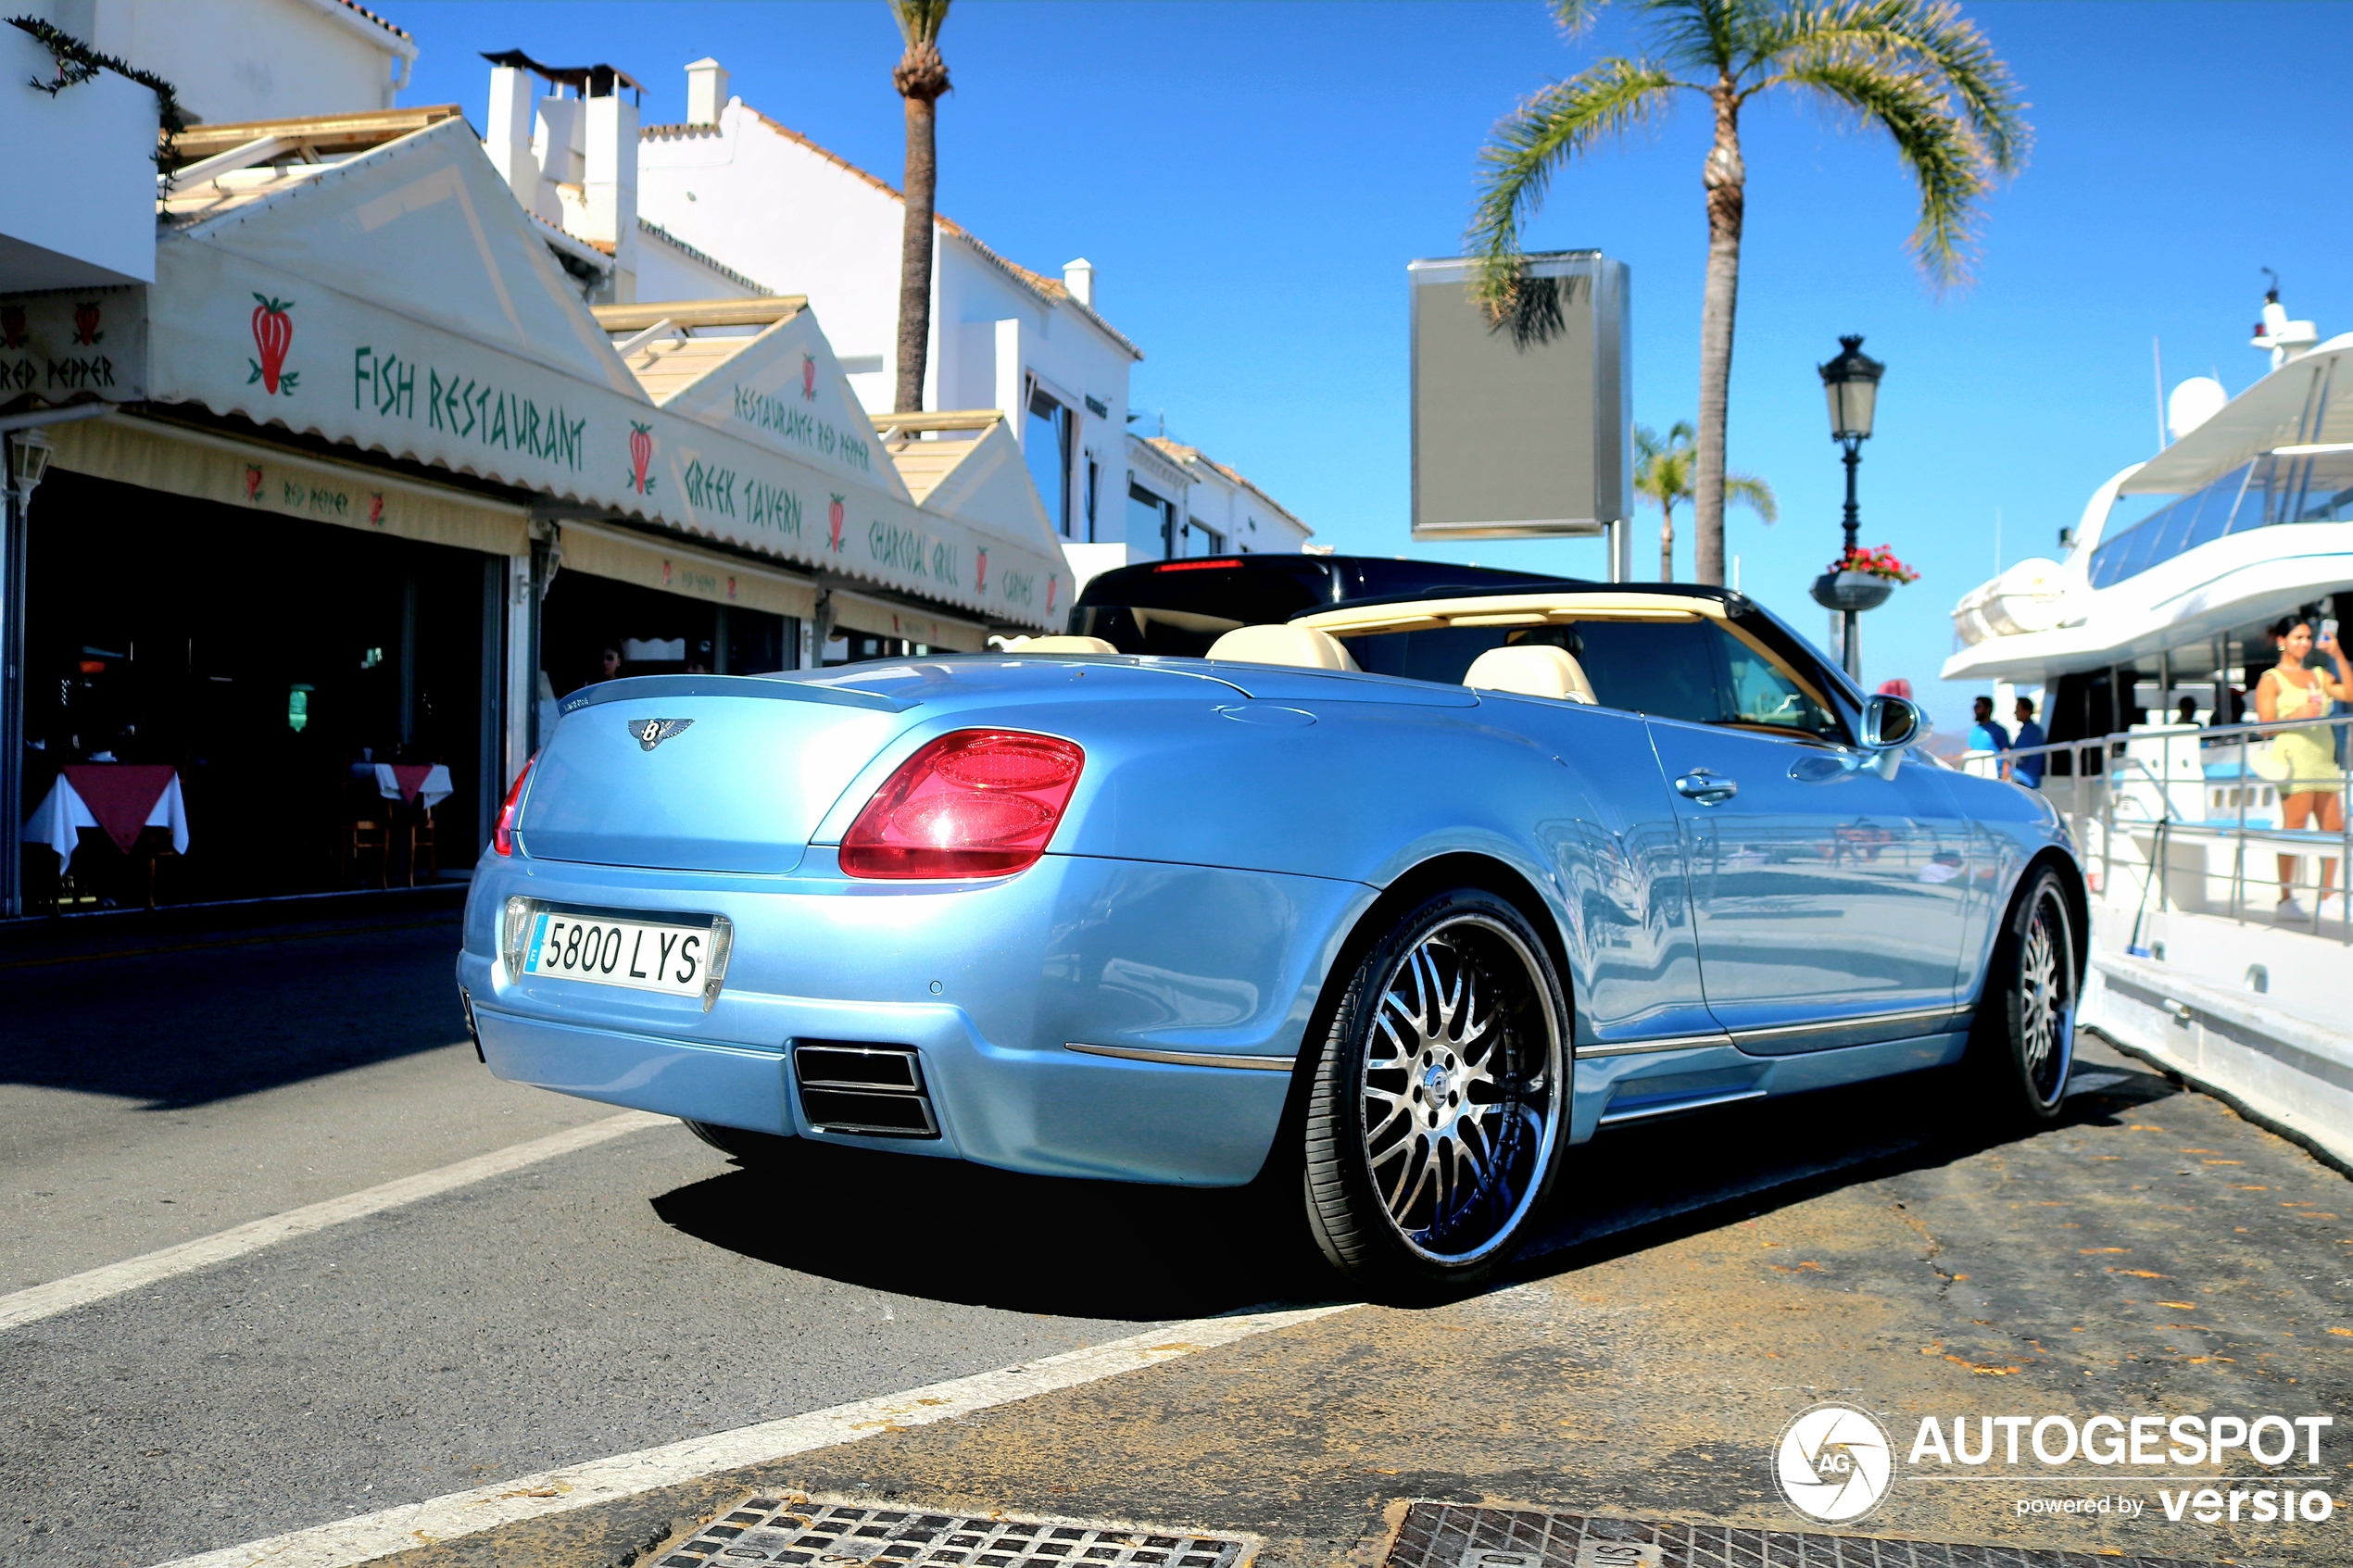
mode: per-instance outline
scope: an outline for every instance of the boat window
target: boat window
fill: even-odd
[[[2274,524],[2353,521],[2353,454],[2332,452],[2285,458],[2267,455],[2239,468],[2107,538],[2094,550],[2088,574],[2093,587],[2101,589],[2131,578],[2194,548],[2228,535]]]

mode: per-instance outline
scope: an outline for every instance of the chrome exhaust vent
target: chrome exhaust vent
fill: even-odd
[[[932,1139],[939,1135],[916,1051],[907,1046],[808,1039],[795,1043],[793,1053],[795,1075],[804,1118],[817,1132]]]

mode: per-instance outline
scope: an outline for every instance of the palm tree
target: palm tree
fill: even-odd
[[[1663,440],[1648,427],[1637,426],[1633,434],[1637,460],[1632,486],[1636,492],[1658,506],[1662,513],[1660,546],[1660,582],[1673,582],[1674,505],[1692,499],[1694,433],[1691,421],[1678,420]],[[1768,526],[1778,520],[1777,503],[1768,484],[1754,475],[1726,474],[1723,492],[1728,501],[1750,507]]]
[[[936,103],[951,86],[937,43],[950,0],[888,0],[905,43],[905,50],[893,73],[893,84],[905,100],[906,154],[903,185],[904,221],[894,412],[921,411],[927,362],[937,183]]]
[[[1482,264],[1475,288],[1491,320],[1524,335],[1546,314],[1526,272],[1519,231],[1541,206],[1550,180],[1564,164],[1662,115],[1680,91],[1705,94],[1712,109],[1714,136],[1702,169],[1709,237],[1704,295],[1694,485],[1699,580],[1722,583],[1727,410],[1745,195],[1738,118],[1751,98],[1774,88],[1797,88],[1859,122],[1885,132],[1920,195],[1920,220],[1909,241],[1918,264],[1940,290],[1967,282],[1977,206],[1995,178],[2020,168],[2032,134],[2009,69],[1952,0],[1635,0],[1646,24],[1648,54],[1607,58],[1532,95],[1498,125],[1481,157],[1483,174],[1466,244]],[[1559,23],[1572,36],[1584,29],[1604,0],[1551,0]]]

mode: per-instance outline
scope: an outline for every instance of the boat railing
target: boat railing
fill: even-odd
[[[2065,819],[2098,895],[2115,888],[2118,871],[2141,878],[2140,897],[2157,908],[2247,917],[2249,882],[2278,886],[2283,897],[2309,891],[2310,902],[2297,907],[2311,933],[2321,935],[2325,912],[2334,910],[2344,942],[2353,943],[2353,879],[2342,874],[2353,861],[2353,784],[2345,766],[2353,713],[2327,718],[2220,726],[2145,725],[2108,735],[1994,752],[1970,751],[1950,760],[1961,771],[2026,785],[2020,771],[2041,773],[2034,786]],[[2276,735],[2327,731],[2334,766],[2325,776],[2268,772],[2269,746]],[[2250,849],[2278,856],[2269,878],[2248,861]],[[2306,880],[2306,859],[2319,860],[2318,876]],[[2220,847],[2223,865],[2217,871],[2208,850]],[[2333,800],[2339,827],[2325,828]],[[2021,771],[2020,763],[2037,759],[2042,767]],[[2215,897],[2218,880],[2227,885],[2227,897]]]

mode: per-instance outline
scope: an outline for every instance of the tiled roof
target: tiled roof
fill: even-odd
[[[383,17],[352,0],[341,0],[342,4],[359,16],[373,23],[400,39],[413,43],[413,38],[408,31]]]
[[[1198,463],[1213,470],[1232,483],[1249,491],[1266,506],[1312,535],[1313,530],[1274,499],[1262,488],[1229,467],[1209,458],[1198,448],[1181,444],[1162,436],[1141,437],[1146,444],[1183,465]]]
[[[1048,303],[1065,304],[1099,328],[1139,361],[1145,358],[1140,348],[1086,304],[1076,298],[1063,283],[1011,262],[954,220],[935,211],[936,227],[963,242],[980,257]],[[743,109],[773,132],[812,152],[896,201],[904,202],[902,191],[788,127],[746,105]],[[717,126],[692,124],[666,124],[642,128],[642,138],[679,139],[698,134],[720,134]]]
[[[721,262],[705,252],[679,239],[662,227],[640,216],[637,221],[641,232],[654,237],[691,259],[756,295],[768,295],[775,292]]]

